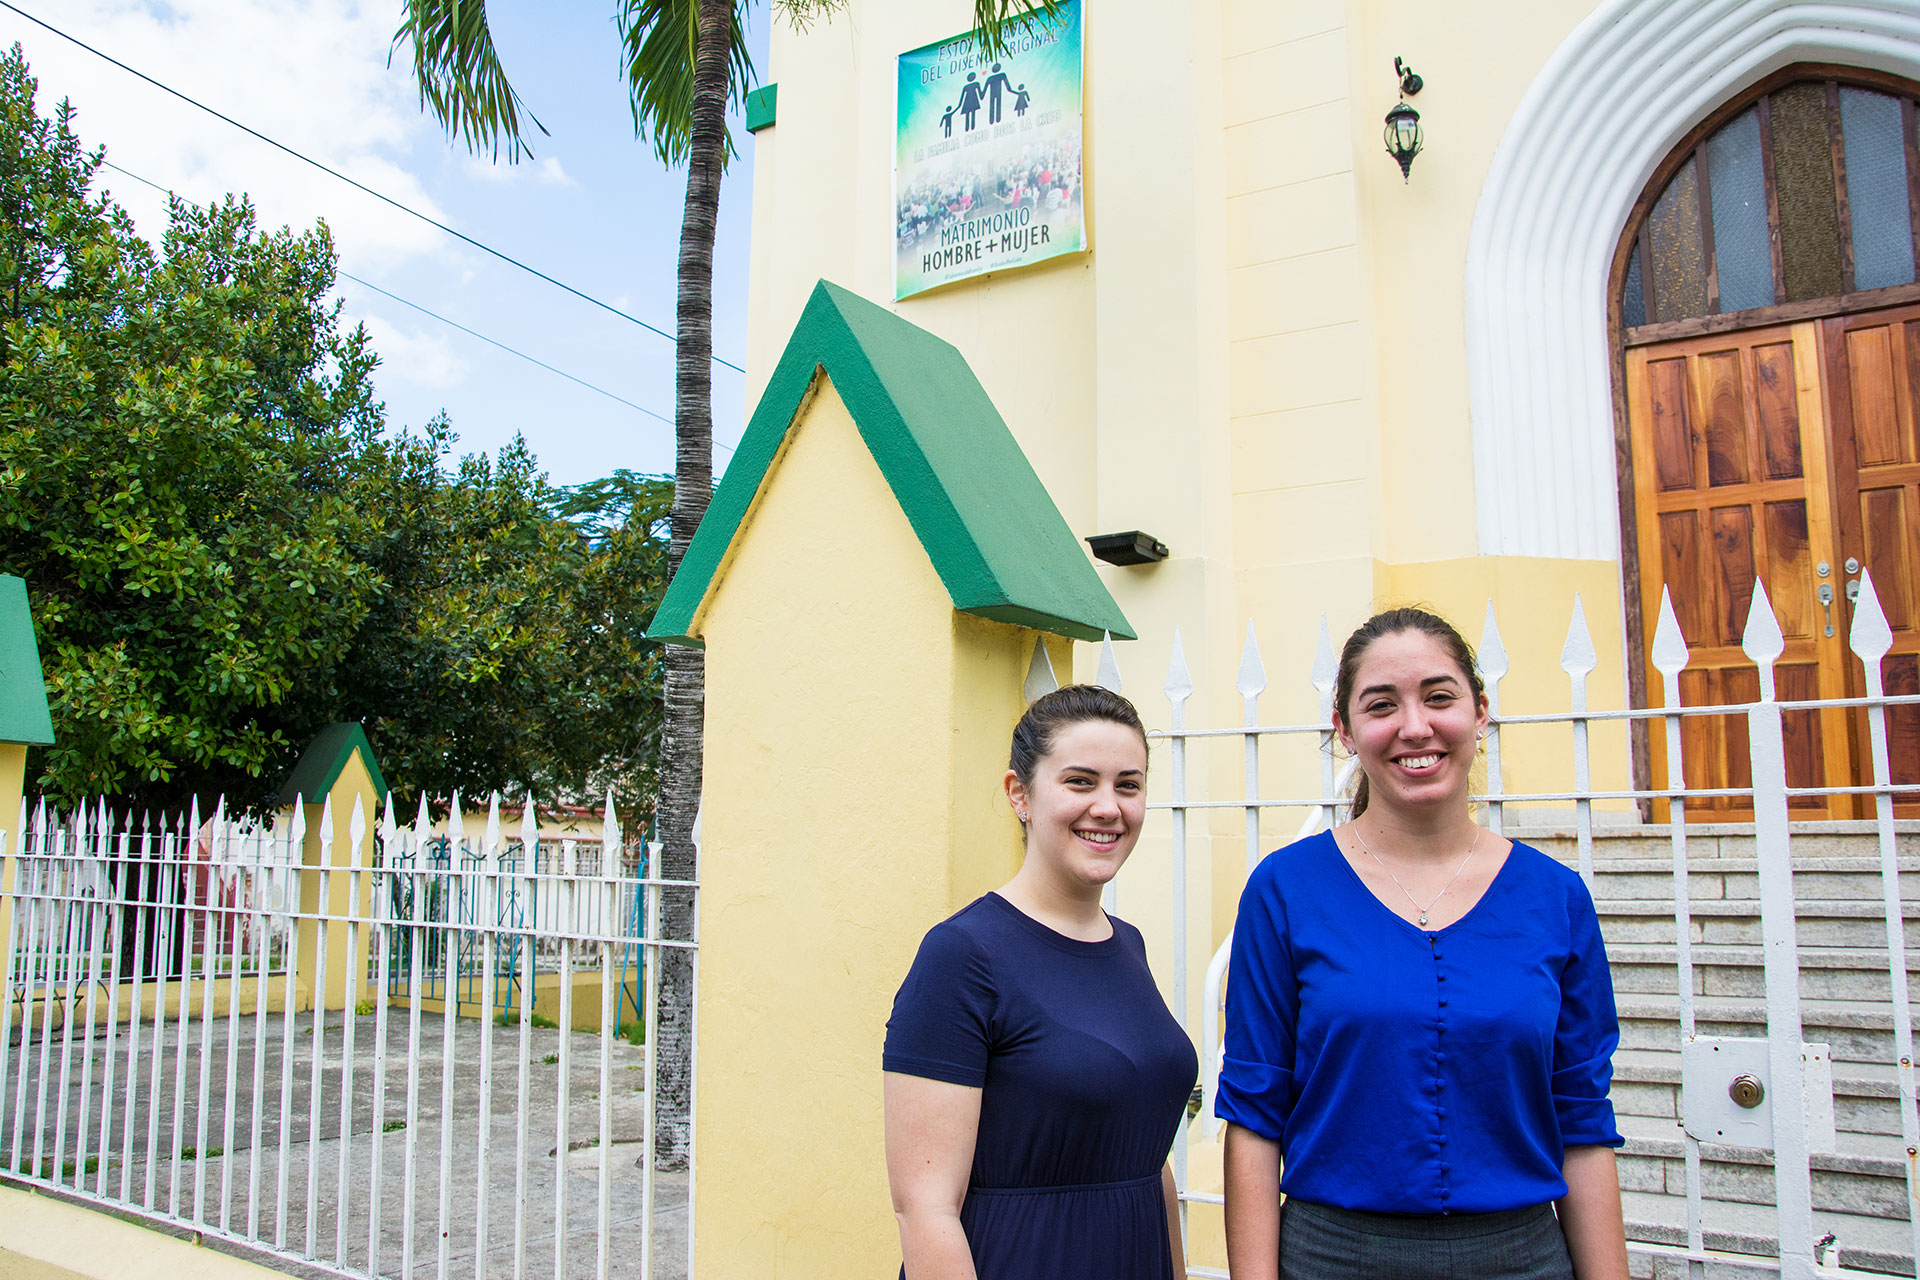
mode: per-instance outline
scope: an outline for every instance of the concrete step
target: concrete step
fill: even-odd
[[[1873,856],[1878,850],[1878,828],[1874,822],[1795,821],[1790,824],[1790,847],[1797,858]],[[1621,858],[1671,859],[1672,828],[1665,824],[1626,824],[1607,820],[1614,815],[1596,815],[1592,845],[1595,863]],[[1689,861],[1754,856],[1754,830],[1749,823],[1689,823],[1684,827]],[[1577,836],[1570,821],[1543,826],[1509,812],[1503,833],[1570,862],[1577,856]],[[1895,823],[1896,838],[1903,848],[1920,835],[1920,821],[1904,820]]]
[[[1803,1039],[1831,1045],[1836,1073],[1844,1071],[1842,1064],[1881,1064],[1894,1062],[1892,1012],[1884,1002],[1873,1008],[1856,1002],[1806,999],[1802,1001]],[[1678,995],[1665,993],[1621,993],[1617,998],[1623,1049],[1679,1051]],[[1694,999],[1697,1035],[1761,1039],[1766,1037],[1766,1009],[1762,999],[1705,996]],[[1920,1012],[1920,1008],[1910,1007],[1909,1018]]]
[[[1803,999],[1842,1000],[1885,1003],[1890,997],[1891,982],[1884,949],[1811,946],[1803,944],[1799,950],[1800,991]],[[1691,948],[1692,988],[1696,995],[1765,998],[1764,956],[1759,945],[1702,945]],[[1609,943],[1608,949],[1616,995],[1677,991],[1677,966],[1673,947]],[[1920,973],[1920,950],[1908,949],[1906,969],[1909,975]]]
[[[1878,858],[1835,857],[1794,861],[1793,880],[1796,901],[1817,900],[1879,901],[1883,898]],[[1596,903],[1634,901],[1673,902],[1673,872],[1670,860],[1620,859],[1596,864],[1593,891]],[[1751,902],[1757,910],[1759,892],[1757,866],[1752,858],[1734,858],[1712,863],[1689,862],[1688,889],[1690,901],[1697,903],[1721,900]],[[1903,901],[1920,900],[1920,859],[1904,856],[1899,860]]]
[[[1877,895],[1870,898],[1838,899],[1801,899],[1796,902],[1797,929],[1801,946],[1882,947],[1886,942],[1884,905]],[[1617,944],[1672,945],[1677,935],[1671,900],[1602,898],[1595,901],[1603,933],[1611,949]],[[1762,939],[1758,901],[1714,899],[1690,902],[1688,939],[1696,945],[1759,945]],[[1910,938],[1920,942],[1920,899],[1903,902],[1902,916]]]
[[[1904,1215],[1898,1220],[1821,1207],[1817,1193],[1813,1228],[1816,1239],[1831,1231],[1840,1247],[1839,1262],[1842,1267],[1893,1275],[1912,1275],[1912,1235]],[[1778,1259],[1777,1229],[1772,1205],[1702,1197],[1703,1242],[1708,1249]],[[1622,1189],[1628,1240],[1683,1247],[1687,1243],[1685,1195]]]

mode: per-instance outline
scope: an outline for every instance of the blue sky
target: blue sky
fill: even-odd
[[[386,64],[401,1],[295,0],[11,0],[21,8],[162,82],[483,242],[671,333],[674,327],[674,278],[685,173],[665,169],[633,135],[610,0],[490,0],[489,13],[509,76],[552,136],[534,141],[535,158],[514,167],[468,156],[421,113],[402,51]],[[248,191],[267,225],[309,226],[323,217],[335,235],[342,270],[658,414],[658,419],[562,379],[345,278],[339,284],[348,322],[365,321],[384,360],[376,380],[393,425],[417,426],[444,408],[466,450],[494,450],[520,431],[556,482],[577,483],[623,467],[656,474],[671,471],[672,343],[475,250],[159,91],[13,13],[0,8],[0,43],[21,42],[40,85],[40,111],[71,97],[84,141],[107,148],[107,161],[196,201]],[[751,206],[752,139],[734,122],[740,153],[724,181],[714,289],[716,355],[744,364],[748,214]],[[715,366],[715,468],[723,470],[744,423],[743,376]],[[164,196],[110,169],[104,183],[152,240],[164,230]],[[764,66],[767,10],[754,7],[754,46]]]

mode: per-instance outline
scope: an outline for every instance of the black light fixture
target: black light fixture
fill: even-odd
[[[1089,545],[1095,558],[1107,563],[1124,566],[1155,563],[1165,559],[1169,553],[1168,547],[1150,534],[1136,530],[1124,532],[1089,536],[1084,539]]]
[[[1401,57],[1396,57],[1394,66],[1399,78],[1400,100],[1386,113],[1383,137],[1388,154],[1401,166],[1404,181],[1410,181],[1410,166],[1422,149],[1424,140],[1418,112],[1406,102],[1406,98],[1418,94],[1423,86],[1423,79],[1405,65]]]

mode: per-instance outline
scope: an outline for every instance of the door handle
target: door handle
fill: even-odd
[[[1849,602],[1856,602],[1861,588],[1859,579],[1850,579],[1847,583],[1845,588],[1846,596]]]
[[[1817,590],[1817,596],[1825,614],[1825,636],[1830,637],[1836,635],[1832,619],[1831,607],[1834,600],[1834,591],[1831,583],[1821,582]]]

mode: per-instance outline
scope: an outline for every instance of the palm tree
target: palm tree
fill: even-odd
[[[729,101],[743,99],[754,73],[743,33],[748,0],[615,0],[636,135],[650,138],[660,161],[689,167],[677,269],[675,397],[676,460],[668,571],[675,572],[709,503],[712,488],[711,321],[712,261],[722,173],[733,149],[724,118]],[[546,132],[508,80],[488,27],[485,0],[406,0],[394,45],[409,44],[422,106],[470,150],[516,161],[530,154],[529,129]],[[697,875],[691,834],[701,794],[704,685],[703,652],[676,644],[667,650],[660,794],[656,808],[663,852],[655,876],[692,881]],[[655,1112],[660,1167],[684,1169],[689,1151],[692,985],[690,955],[682,948],[661,948],[659,993]],[[1060,0],[972,0],[976,33],[988,57],[1004,52],[1009,22],[1055,11]],[[691,938],[692,899],[663,894],[661,920],[664,937]],[[773,0],[775,7],[798,26],[842,7],[846,0]]]

